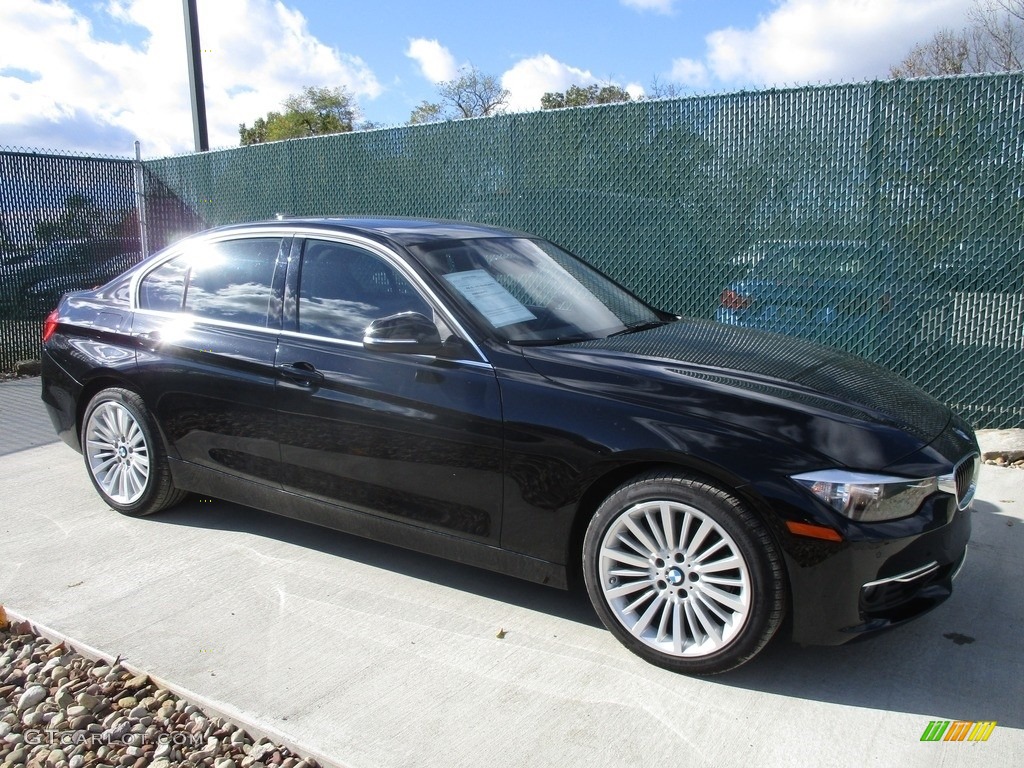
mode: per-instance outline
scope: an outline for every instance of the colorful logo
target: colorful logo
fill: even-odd
[[[919,739],[923,741],[987,741],[997,725],[997,721],[946,721],[938,720],[930,722]]]

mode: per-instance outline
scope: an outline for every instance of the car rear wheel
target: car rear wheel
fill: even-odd
[[[620,487],[606,499],[590,522],[584,538],[583,567],[588,594],[605,626],[632,651],[653,664],[687,674],[713,674],[736,668],[757,654],[776,632],[784,617],[786,593],[783,566],[771,537],[761,522],[734,496],[721,489],[685,475],[668,472],[646,474]]]
[[[168,463],[141,397],[132,391],[119,388],[110,388],[98,392],[90,402],[85,415],[82,442],[86,466],[93,485],[107,504],[123,514],[134,516],[148,515],[179,503],[187,494],[173,487]]]

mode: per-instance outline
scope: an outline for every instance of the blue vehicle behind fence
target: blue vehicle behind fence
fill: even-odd
[[[862,240],[823,240],[801,241],[774,240],[755,243],[736,263],[747,272],[722,290],[715,319],[724,324],[758,329],[854,349],[862,353],[876,352],[884,345],[904,350],[919,329],[923,297],[922,276],[913,276],[912,261],[887,243],[877,244]]]

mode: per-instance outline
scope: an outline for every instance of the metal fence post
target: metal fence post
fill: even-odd
[[[140,242],[141,250],[144,258],[149,255],[145,186],[144,174],[141,159],[141,147],[139,141],[135,141],[135,150],[134,173],[137,215],[139,220]]]

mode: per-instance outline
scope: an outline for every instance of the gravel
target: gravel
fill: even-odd
[[[36,377],[40,374],[41,362],[38,360],[22,360],[16,362],[13,369],[0,371],[0,381],[24,378]]]
[[[999,456],[994,459],[985,459],[984,464],[1001,467],[1019,469],[1024,469],[1024,459],[1019,459],[1015,461],[1011,461],[1007,456]]]
[[[29,768],[161,768],[203,766],[215,768],[313,768],[319,765],[313,758],[303,758],[265,738],[256,739],[223,718],[209,716],[198,707],[170,692],[148,677],[102,661],[92,661],[62,644],[53,643],[33,633],[27,622],[8,623],[0,605],[0,767],[25,766]]]

